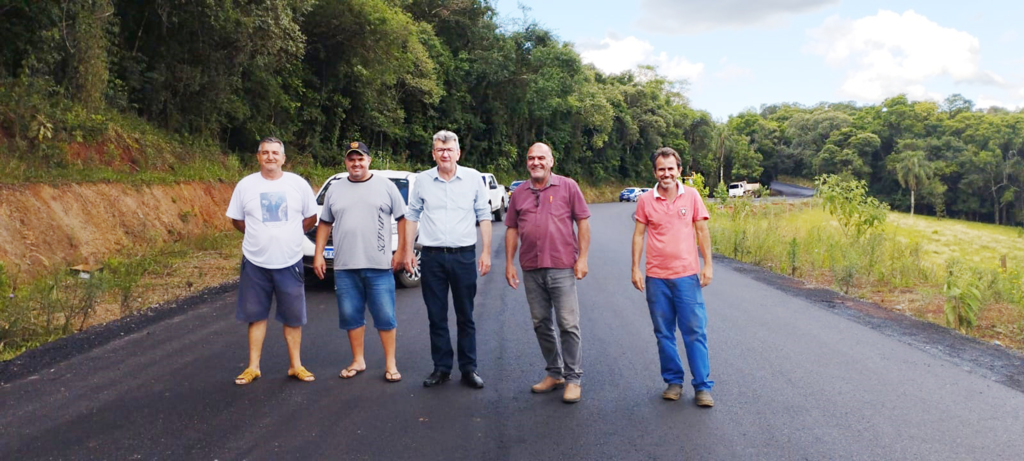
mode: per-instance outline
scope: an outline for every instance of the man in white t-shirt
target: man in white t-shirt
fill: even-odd
[[[260,358],[272,301],[276,296],[277,306],[275,318],[283,324],[290,362],[288,374],[302,381],[313,381],[315,376],[302,366],[300,358],[301,328],[306,322],[305,292],[301,245],[304,234],[316,224],[316,199],[308,182],[300,176],[281,170],[286,158],[283,144],[278,138],[268,137],[261,141],[257,154],[260,171],[243,178],[234,189],[226,215],[232,219],[234,227],[244,234],[242,249],[243,255],[236,312],[236,319],[248,323],[249,365],[235,380],[236,384],[245,385],[260,377]]]

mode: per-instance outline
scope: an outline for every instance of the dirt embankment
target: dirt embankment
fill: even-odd
[[[0,186],[0,259],[7,267],[8,274],[23,279],[29,279],[59,267],[68,267],[80,264],[96,264],[126,248],[165,243],[214,231],[230,229],[230,222],[224,215],[234,184],[198,183],[141,186],[96,183],[55,186],[37,184],[10,186]]]

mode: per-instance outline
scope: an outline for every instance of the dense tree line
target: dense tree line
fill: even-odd
[[[897,209],[926,212],[930,214],[1014,225],[1024,220],[1024,163],[1018,154],[1024,146],[1024,113],[994,108],[983,111],[975,110],[971,101],[959,95],[950,96],[941,103],[909,100],[903,95],[887,99],[882,104],[860,107],[852,103],[821,104],[812,107],[784,104],[763,106],[760,111],[749,111],[730,118],[725,128],[744,137],[764,168],[763,179],[786,175],[809,178],[825,174],[834,174],[867,181],[873,194]]]
[[[471,0],[237,0],[218,2],[203,0],[44,0],[29,2],[12,1],[0,9],[0,77],[42,79],[50,83],[53,91],[90,108],[100,105],[139,115],[157,127],[214,140],[235,152],[249,152],[258,138],[272,134],[286,140],[290,149],[327,166],[339,165],[345,143],[361,139],[383,156],[412,163],[429,164],[430,135],[443,127],[460,134],[467,164],[507,173],[521,167],[521,157],[531,143],[542,140],[554,146],[561,172],[597,181],[613,178],[647,178],[649,154],[662,145],[674,145],[694,168],[713,168],[709,155],[714,124],[708,113],[692,110],[682,92],[682,83],[666,80],[650,69],[609,76],[582,62],[574,48],[530,21],[503,24],[488,1]]]
[[[274,135],[285,140],[291,153],[330,167],[339,167],[346,142],[364,140],[381,157],[424,166],[430,163],[430,134],[444,127],[460,134],[466,164],[506,174],[521,169],[522,155],[531,143],[544,140],[554,148],[560,172],[593,182],[648,180],[649,154],[661,146],[674,146],[688,163],[684,170],[704,173],[712,190],[719,183],[742,179],[768,181],[782,174],[808,178],[828,173],[866,180],[874,195],[900,209],[1014,225],[1024,219],[1023,167],[1017,153],[1024,143],[1024,114],[1000,110],[976,111],[970,101],[955,94],[942,103],[908,101],[903,95],[872,106],[838,103],[804,107],[792,104],[767,105],[716,123],[708,113],[692,108],[684,94],[685,83],[666,80],[650,67],[610,76],[583,62],[575,49],[532,21],[501,19],[486,0],[7,0],[0,4],[0,88],[16,86],[70,101],[87,111],[99,108],[135,115],[167,131],[213,142],[239,155],[250,152],[260,136]],[[42,137],[46,119],[20,130],[34,115],[0,107],[0,128],[10,134]]]

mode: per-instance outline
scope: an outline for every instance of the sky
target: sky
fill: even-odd
[[[686,94],[694,108],[708,110],[717,121],[764,104],[791,102],[810,106],[822,102],[853,101],[861,105],[874,104],[901,93],[913,100],[941,101],[955,93],[974,101],[976,108],[998,106],[1013,110],[1024,107],[1024,30],[1016,30],[1024,12],[1024,2],[987,0],[962,1],[716,0],[492,0],[505,27],[514,28],[527,16],[575,47],[583,60],[608,73],[618,73],[644,65],[655,65],[662,76],[687,82]]]

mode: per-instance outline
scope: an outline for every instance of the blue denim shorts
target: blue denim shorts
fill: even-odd
[[[305,298],[304,271],[301,259],[291,266],[277,269],[266,269],[254,264],[243,257],[241,267],[236,314],[237,320],[249,323],[259,322],[268,318],[273,299],[276,298],[276,319],[289,327],[303,326],[307,322]]]
[[[389,269],[351,269],[335,271],[335,288],[339,313],[339,327],[344,330],[352,330],[365,326],[365,312],[368,308],[373,320],[374,327],[378,330],[394,330],[397,326],[395,315],[395,281],[393,272]]]

